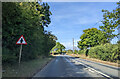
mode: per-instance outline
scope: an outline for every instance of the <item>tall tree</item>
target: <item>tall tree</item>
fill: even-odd
[[[93,47],[93,46],[101,44],[101,43],[104,41],[102,40],[107,41],[104,37],[103,33],[101,32],[103,31],[101,31],[96,28],[93,28],[89,29],[83,30],[84,34],[82,36],[81,34],[80,41],[78,43],[78,48],[83,49],[85,49],[89,47]]]
[[[41,5],[37,2],[20,2],[14,3],[16,2],[5,3],[4,1],[2,8],[2,18],[3,16],[2,22],[3,30],[2,28],[3,34],[3,38],[2,36],[3,42],[2,41],[3,49],[3,61],[7,61],[6,62],[10,61],[10,62],[18,59],[19,51],[19,45],[16,45],[16,41],[18,40],[21,35],[25,35],[24,36],[27,42],[27,45],[24,45],[23,48],[22,59],[28,60],[33,59],[41,55],[48,55],[50,50],[55,46],[56,42],[55,36],[50,33],[45,33],[44,27],[48,27],[48,26],[50,23],[51,22],[50,19],[51,12],[49,10],[50,6],[46,3],[41,4]]]
[[[108,41],[109,42],[115,37],[119,34],[113,34],[113,32],[117,29],[118,25],[119,23],[120,25],[120,21],[118,21],[119,15],[118,8],[117,8],[111,12],[107,10],[102,10],[103,13],[104,11],[103,18],[103,22],[102,20],[103,26],[99,26],[100,28],[103,32],[105,37]]]

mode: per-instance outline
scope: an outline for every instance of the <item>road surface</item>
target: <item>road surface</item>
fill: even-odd
[[[82,59],[69,56],[65,55],[59,55],[61,56],[56,56],[56,58],[54,59],[46,66],[33,77],[103,77],[107,78],[118,77],[118,71],[120,71],[116,68],[109,66],[102,65],[94,62],[88,61]],[[105,70],[108,69],[110,70]],[[98,67],[95,67],[96,66]]]

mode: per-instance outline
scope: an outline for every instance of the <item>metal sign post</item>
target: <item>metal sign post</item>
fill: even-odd
[[[21,44],[19,56],[19,63],[20,65],[21,58],[22,46],[22,44]]]
[[[24,38],[22,34],[21,36],[16,43],[17,44],[21,45],[20,47],[19,58],[19,64],[20,66],[21,58],[22,50],[22,44],[26,45],[27,43]]]

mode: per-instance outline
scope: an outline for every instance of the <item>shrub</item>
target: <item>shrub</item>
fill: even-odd
[[[77,54],[79,52],[76,50],[74,50],[74,54]]]
[[[11,53],[13,52],[9,50],[10,49],[4,48],[1,50],[5,53],[2,53],[2,62],[4,63],[8,63],[13,62],[11,64],[15,63],[16,62],[18,58],[17,58],[15,53]]]
[[[80,50],[79,49],[78,54],[84,54],[84,50]]]
[[[79,50],[78,54],[86,54],[84,55],[88,56],[88,53],[89,49],[85,49],[83,50]]]
[[[71,50],[67,50],[67,53],[72,54],[74,52]]]
[[[88,53],[88,54],[90,57],[100,59],[106,61],[117,62],[118,59],[119,61],[119,55],[120,53],[118,48],[118,44],[114,44],[106,43],[108,44],[100,45],[99,45],[95,47],[90,48],[89,52]]]

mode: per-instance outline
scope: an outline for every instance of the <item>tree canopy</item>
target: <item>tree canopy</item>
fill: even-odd
[[[57,38],[57,37],[52,34],[51,33],[51,32],[45,30],[44,27],[49,27],[47,26],[51,23],[50,16],[52,14],[49,9],[50,9],[50,6],[46,3],[41,3],[41,5],[37,2],[8,2],[10,3],[3,2],[2,5],[2,24],[3,28],[2,29],[3,35],[2,39],[3,39],[2,43],[3,47],[3,62],[10,62],[17,61],[18,59],[19,52],[20,46],[15,44],[17,43],[16,42],[22,34],[25,38],[27,43],[27,45],[23,45],[22,58],[22,60],[28,60],[33,59],[39,56],[43,55],[48,56],[51,49],[55,46]]]
[[[114,37],[118,36],[118,34],[113,34],[113,31],[114,33],[117,28],[118,30],[118,24],[120,24],[120,21],[118,20],[119,16],[119,9],[117,8],[111,12],[107,10],[102,10],[103,14],[104,12],[103,17],[103,21],[101,21],[103,24],[103,26],[99,26],[100,28],[104,33],[105,38],[108,40],[109,43]]]
[[[119,23],[120,25],[120,21],[118,20],[119,16],[119,13],[120,9],[117,8],[111,12],[107,10],[102,10],[103,14],[104,12],[103,17],[103,21],[101,21],[103,24],[103,26],[99,26],[100,30],[99,30],[96,28],[94,28],[83,30],[84,34],[81,35],[80,40],[78,43],[78,48],[83,49],[90,47],[93,47],[100,44],[110,43],[111,40],[115,37],[119,35],[119,34],[112,33],[119,28],[118,25]]]
[[[102,31],[101,31],[96,28],[91,28],[90,30],[90,28],[82,31],[85,32],[81,35],[80,39],[81,39],[78,43],[78,48],[83,49],[90,47],[94,47],[93,46],[101,44],[103,41],[107,41],[108,40],[104,39],[104,35],[103,35]]]
[[[53,47],[52,51],[53,49],[54,51],[62,53],[63,50],[65,50],[65,46],[61,44],[58,42],[55,43],[57,44]]]

